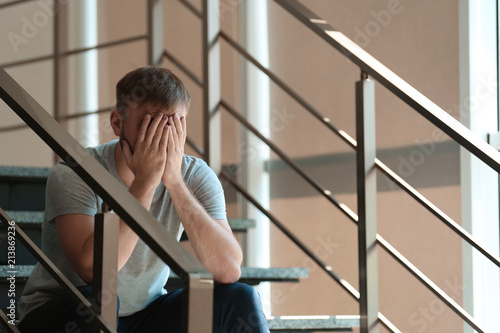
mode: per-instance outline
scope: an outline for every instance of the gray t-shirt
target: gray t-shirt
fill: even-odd
[[[54,220],[57,216],[67,214],[84,214],[92,216],[99,212],[103,200],[69,167],[63,161],[53,167],[47,182],[45,216],[42,228],[42,250],[76,287],[87,285],[77,274],[67,259],[60,245]],[[167,292],[164,287],[171,269],[140,239],[131,256],[118,275],[118,293],[120,300],[119,316],[124,316],[132,314],[143,309],[157,297]],[[212,218],[226,220],[225,202],[223,190],[217,177],[204,161],[195,157],[184,155],[182,173],[185,182]],[[47,271],[38,263],[26,284],[19,305],[20,319],[22,320],[26,314],[44,303],[63,290]],[[169,194],[164,185],[160,184],[156,189],[150,212],[166,229],[179,239],[183,231],[182,225]],[[114,152],[118,139],[87,150],[121,183],[115,164]]]

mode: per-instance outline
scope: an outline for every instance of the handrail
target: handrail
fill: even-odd
[[[477,157],[500,174],[500,152],[495,149],[430,100],[406,82],[343,34],[332,27],[324,20],[319,17],[306,7],[296,0],[274,0],[296,18],[359,67],[363,71],[380,83],[436,126]]]
[[[456,141],[496,171],[500,173],[500,153],[478,137],[451,116],[412,87],[358,46],[342,34],[338,32],[296,0],[274,0],[278,3],[317,34],[355,63],[365,73],[375,79]],[[498,266],[500,262],[497,256],[480,246],[471,235],[398,176],[383,163],[379,159],[374,160],[376,167],[401,187],[415,199],[442,221],[456,233]],[[325,118],[269,70],[263,66],[225,33],[220,32],[219,36],[225,40],[242,55],[256,66],[314,116],[325,124],[351,147],[356,148],[358,144],[349,135],[333,126],[328,118]],[[271,148],[307,181],[320,191],[324,193],[323,189],[313,181],[311,182],[309,176],[303,172],[280,153],[281,151],[255,129],[242,117],[222,100],[221,105]],[[476,328],[475,324],[467,312],[459,312],[463,319]],[[414,275],[418,273],[418,269],[413,270],[406,266]],[[424,283],[428,288],[432,289],[429,284]],[[445,302],[451,307],[450,302]]]
[[[28,124],[36,134],[75,171],[139,236],[190,288],[194,285],[200,290],[211,290],[213,286],[213,280],[212,276],[195,257],[188,252],[137,200],[113,177],[108,174],[110,173],[70,135],[61,126],[54,118],[43,109],[4,69],[0,69],[0,98]],[[212,304],[210,298],[200,299],[205,309],[212,310]]]
[[[84,305],[87,310],[97,319],[101,329],[105,330],[107,332],[114,332],[116,328],[111,328],[99,313],[97,313],[91,303],[82,294],[64,275],[52,262],[31,240],[17,224],[8,216],[4,210],[0,207],[0,222],[4,223],[7,227],[12,225],[15,229],[16,237],[40,263],[52,276],[71,296],[76,301]]]

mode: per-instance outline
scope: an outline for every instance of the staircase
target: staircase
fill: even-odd
[[[0,206],[40,248],[44,205],[45,201],[45,183],[50,170],[46,168],[0,167]],[[359,316],[283,316],[267,318],[271,332],[314,332],[318,331],[327,332],[352,331],[353,327],[359,326]],[[251,285],[257,285],[262,282],[286,282],[299,283],[300,279],[307,278],[308,272],[306,268],[293,267],[277,268],[242,267],[242,273],[240,281]],[[19,241],[16,245],[15,287],[15,298],[18,303],[24,286],[36,263],[35,259]],[[6,225],[0,224],[0,308],[5,312],[9,301],[7,296],[10,284],[7,279],[11,274],[12,269],[7,265],[7,240]],[[255,225],[254,221],[246,219],[228,219],[234,233],[244,233]],[[182,287],[180,279],[173,272],[166,286],[169,291]],[[0,325],[0,333],[6,331]]]

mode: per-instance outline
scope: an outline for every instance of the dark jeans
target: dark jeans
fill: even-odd
[[[228,333],[254,333],[269,332],[259,296],[252,287],[241,283],[227,285],[215,284],[214,289],[213,332]],[[82,305],[78,306],[68,294],[61,294],[28,314],[19,325],[20,331],[24,333],[91,333],[92,317],[83,310]],[[159,297],[144,309],[130,316],[119,317],[117,332],[122,333],[128,333],[181,332],[183,288]],[[89,299],[92,297],[92,286],[79,287],[83,295]]]

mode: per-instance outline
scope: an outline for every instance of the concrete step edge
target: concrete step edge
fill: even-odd
[[[300,267],[272,267],[268,268],[252,267],[241,267],[242,274],[241,279],[271,279],[265,281],[276,281],[297,280],[301,278],[308,278],[308,269]],[[0,265],[0,282],[5,281],[4,277],[8,277],[14,274],[16,275],[16,279],[27,279],[31,273],[35,266],[36,265],[16,265],[12,267],[5,265]],[[179,279],[175,273],[172,272],[168,280]]]
[[[359,327],[360,315],[338,315],[332,316],[326,315],[319,315],[317,316],[288,316],[268,317],[267,319],[269,327],[271,331],[284,331],[288,332],[297,331],[312,331],[319,330],[323,331],[328,330],[336,330],[334,331],[345,330],[349,331],[354,327]]]
[[[35,179],[38,180],[45,181],[48,176],[50,172],[51,168],[35,167],[30,167],[8,166],[0,166],[0,179],[7,179],[11,178],[17,180],[22,179],[31,180]]]

